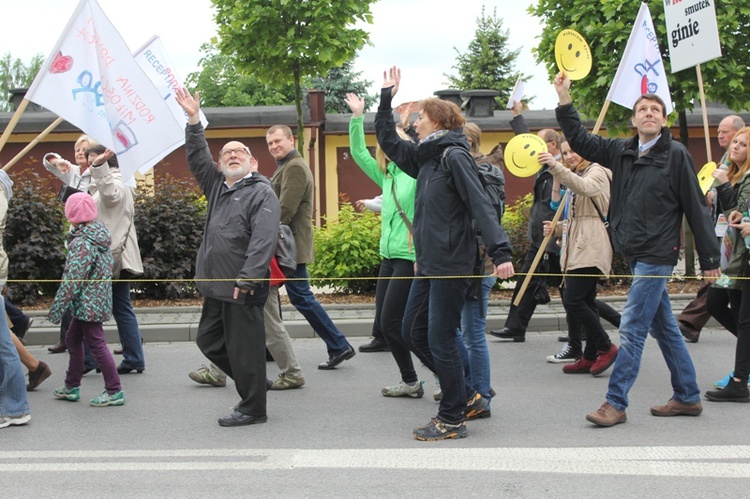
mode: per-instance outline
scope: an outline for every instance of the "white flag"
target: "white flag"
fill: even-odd
[[[52,111],[116,153],[124,181],[128,179],[143,165],[152,165],[184,142],[184,125],[175,119],[160,93],[135,61],[128,47],[95,0],[81,0],[56,45],[27,93],[26,98]]]
[[[524,89],[525,85],[520,76],[519,76],[507,104],[507,109],[512,109],[514,106],[514,102],[522,102],[524,94]]]
[[[185,112],[174,97],[174,90],[184,86],[183,80],[176,71],[169,57],[159,36],[153,37],[142,47],[133,54],[136,61],[160,93],[178,123],[181,123],[183,128],[187,124],[188,118]],[[205,129],[208,125],[208,121],[202,111],[200,111],[200,119]],[[145,165],[138,170],[144,174],[150,169],[152,165]],[[174,148],[180,147],[178,143]]]
[[[667,115],[673,110],[672,101],[667,82],[667,78],[650,12],[646,4],[642,3],[612,85],[607,96],[608,100],[630,109],[641,95],[648,93],[656,94],[665,102]]]

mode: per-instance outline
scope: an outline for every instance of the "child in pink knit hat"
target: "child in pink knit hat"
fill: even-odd
[[[57,325],[66,311],[70,308],[73,318],[65,338],[70,357],[64,387],[54,390],[54,397],[70,401],[80,400],[80,387],[84,366],[84,340],[101,369],[105,384],[105,391],[89,403],[96,407],[124,405],[125,400],[116,366],[105,339],[102,323],[110,318],[112,309],[112,294],[111,285],[113,258],[110,249],[110,235],[106,227],[97,220],[97,207],[92,197],[86,193],[75,193],[68,198],[65,205],[65,215],[74,228],[67,236],[68,253],[61,285],[49,313],[49,320]]]

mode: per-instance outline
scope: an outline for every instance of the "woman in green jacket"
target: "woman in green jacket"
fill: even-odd
[[[401,326],[414,272],[415,253],[412,240],[411,223],[414,213],[414,201],[417,181],[402,171],[382,153],[378,146],[375,159],[366,147],[364,129],[364,99],[350,93],[345,100],[353,112],[349,127],[350,151],[354,160],[367,176],[382,188],[382,193],[380,254],[382,258],[376,290],[376,311],[374,328],[382,332],[401,373],[402,381],[396,385],[384,387],[381,392],[384,396],[421,398],[424,394],[423,381],[419,381],[415,371],[410,351],[401,337]]]

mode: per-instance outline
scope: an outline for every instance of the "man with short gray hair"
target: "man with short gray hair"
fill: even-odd
[[[263,310],[269,291],[269,267],[277,245],[281,209],[269,181],[257,172],[257,162],[246,145],[237,141],[230,141],[220,150],[218,165],[213,161],[200,118],[199,95],[191,96],[186,89],[178,89],[175,97],[188,116],[185,145],[189,167],[207,198],[207,218],[202,241],[196,260],[197,286],[204,298],[196,343],[207,358],[233,379],[241,399],[232,413],[218,420],[220,426],[241,426],[266,422],[266,389],[265,332]]]

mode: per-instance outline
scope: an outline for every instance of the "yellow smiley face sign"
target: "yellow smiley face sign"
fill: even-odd
[[[534,134],[526,133],[514,137],[506,146],[504,155],[505,165],[512,174],[518,177],[530,177],[537,173],[541,168],[538,158],[538,154],[544,152],[548,152],[547,145],[543,139]]]
[[[717,166],[715,162],[710,162],[705,165],[701,169],[698,174],[698,178],[701,189],[704,195],[708,192],[715,180],[712,175],[715,170],[716,170]]]
[[[579,80],[585,78],[589,73],[592,67],[592,57],[590,49],[584,38],[577,32],[571,29],[567,29],[560,32],[556,40],[555,47],[555,56],[557,65],[560,71],[567,75],[572,80]]]

